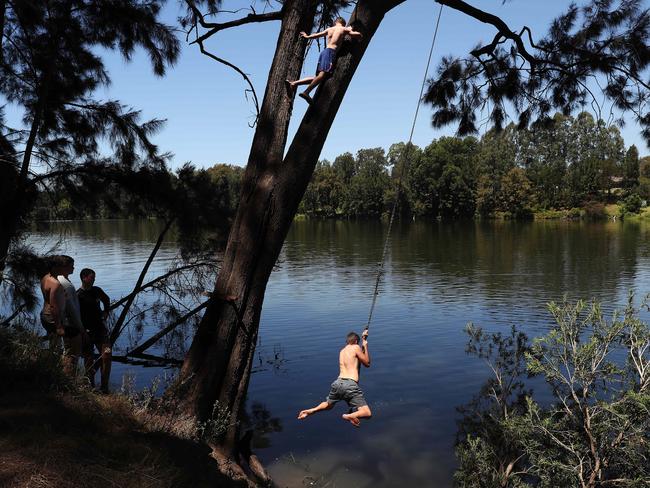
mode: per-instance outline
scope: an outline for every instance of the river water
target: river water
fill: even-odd
[[[607,310],[624,305],[629,289],[641,295],[650,291],[650,224],[626,222],[591,223],[554,221],[532,222],[401,223],[394,228],[369,342],[373,367],[362,371],[361,383],[374,415],[357,430],[341,419],[343,405],[298,422],[297,411],[322,402],[338,372],[338,352],[349,330],[361,331],[369,310],[378,262],[380,258],[387,225],[380,222],[326,221],[297,221],[293,225],[267,290],[255,365],[249,391],[248,406],[261,429],[256,439],[256,452],[280,486],[381,487],[451,485],[455,463],[453,451],[459,415],[456,409],[475,396],[488,376],[487,365],[465,353],[467,338],[463,330],[470,320],[490,331],[508,332],[515,323],[532,338],[547,332],[551,322],[544,305],[551,300],[593,298],[604,301]],[[31,234],[28,242],[42,252],[54,247],[76,258],[76,271],[89,266],[97,270],[98,283],[115,299],[129,292],[157,237],[158,223],[150,221],[65,222],[43,226]],[[117,363],[112,371],[115,389],[126,374],[142,388],[166,370]],[[174,243],[164,245],[149,275],[164,271],[177,253]],[[158,329],[152,326],[139,333],[146,338]]]

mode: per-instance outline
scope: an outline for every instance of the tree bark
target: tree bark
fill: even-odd
[[[359,0],[350,22],[365,36],[359,41],[346,42],[339,52],[338,64],[334,73],[320,88],[284,158],[282,156],[285,147],[292,102],[285,92],[284,80],[298,77],[306,45],[297,37],[301,30],[310,31],[314,21],[316,2],[312,0],[286,1],[282,25],[245,174],[239,208],[232,227],[214,293],[218,295],[236,295],[239,315],[224,302],[214,301],[208,306],[185,360],[175,387],[168,395],[183,412],[200,420],[208,418],[216,401],[228,408],[233,419],[239,418],[245,401],[266,285],[298,206],[308,184],[330,128],[357,66],[386,12],[404,0]],[[238,455],[238,428],[234,425],[217,447],[221,455],[236,459]]]

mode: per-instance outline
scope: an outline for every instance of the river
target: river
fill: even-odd
[[[387,225],[380,222],[332,221],[296,221],[292,227],[267,290],[248,405],[260,428],[255,450],[280,486],[336,486],[341,487],[450,486],[455,464],[453,450],[459,415],[456,409],[477,394],[489,371],[483,362],[464,353],[467,339],[463,329],[470,320],[490,331],[508,332],[515,323],[532,338],[546,332],[551,323],[544,305],[551,300],[593,298],[604,301],[608,310],[624,305],[629,289],[641,295],[650,291],[650,223],[609,222],[597,223],[554,221],[530,222],[400,223],[394,229],[369,340],[372,368],[362,371],[361,383],[374,415],[357,430],[341,419],[343,405],[298,422],[296,412],[321,402],[338,372],[338,352],[350,330],[362,331],[368,312]],[[62,222],[40,226],[27,241],[41,253],[54,247],[76,259],[76,273],[83,267],[95,268],[98,283],[115,299],[129,292],[157,236],[158,223],[151,221]],[[126,374],[141,388],[170,370],[115,363],[112,380],[115,390]],[[177,253],[174,243],[164,244],[149,275],[164,271]],[[158,328],[149,325],[137,335],[149,337]]]

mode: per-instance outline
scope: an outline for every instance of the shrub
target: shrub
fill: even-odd
[[[623,200],[621,208],[621,215],[630,214],[638,214],[642,207],[642,199],[637,193],[633,193]]]
[[[636,191],[642,199],[649,200],[650,200],[650,179],[648,178],[641,178],[641,180],[638,186]]]
[[[505,487],[524,488],[625,486],[630,488],[650,485],[650,418],[648,414],[650,407],[650,357],[647,352],[650,341],[650,326],[640,319],[640,310],[648,312],[648,303],[645,299],[640,309],[634,309],[631,295],[627,308],[606,321],[599,303],[548,304],[553,322],[547,334],[529,343],[525,335],[513,329],[509,335],[489,334],[472,325],[468,326],[469,341],[467,352],[487,362],[494,374],[469,404],[458,409],[462,413],[456,450],[459,466],[454,476],[457,486],[465,488]],[[537,402],[533,391],[527,388],[526,378],[530,375],[545,378],[554,401]]]
[[[582,216],[582,210],[579,208],[574,207],[570,209],[567,212],[566,218],[572,220],[577,220],[581,218]]]
[[[3,379],[3,391],[13,391],[27,388],[33,391],[45,392],[50,391],[69,391],[74,387],[73,380],[64,374],[60,355],[57,351],[46,348],[41,338],[32,332],[18,328],[0,327],[0,375]]]

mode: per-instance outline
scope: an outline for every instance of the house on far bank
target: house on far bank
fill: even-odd
[[[623,176],[610,176],[610,182],[612,183],[612,187],[614,188],[618,187],[622,183],[624,179]]]

